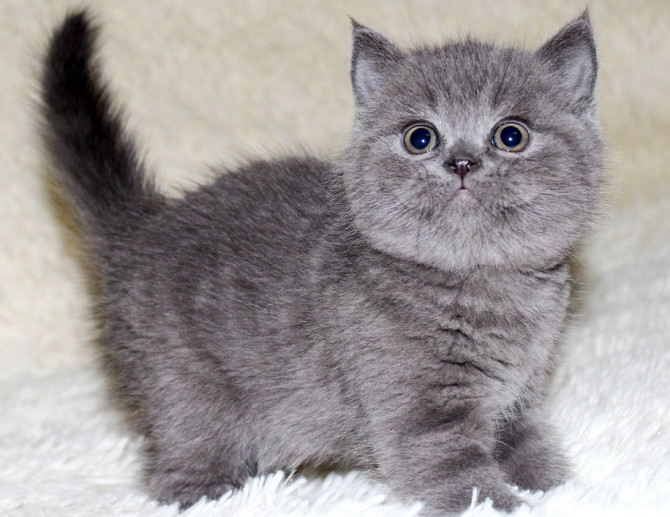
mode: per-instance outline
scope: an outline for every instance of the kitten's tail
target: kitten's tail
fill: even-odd
[[[94,234],[128,228],[157,207],[161,198],[148,182],[133,142],[124,131],[120,116],[113,106],[108,93],[100,78],[95,62],[95,41],[98,29],[92,25],[86,11],[71,13],[53,35],[49,44],[41,75],[41,103],[46,147],[53,161],[55,177],[83,227]]]

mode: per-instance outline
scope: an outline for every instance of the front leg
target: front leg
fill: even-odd
[[[539,409],[534,408],[525,410],[513,418],[504,422],[497,433],[498,441],[495,454],[503,469],[507,474],[510,482],[523,489],[535,491],[544,491],[557,486],[565,482],[568,474],[567,461],[555,442],[553,430]]]
[[[425,407],[425,400],[415,405],[411,405],[384,415],[379,410],[372,437],[375,456],[382,474],[395,492],[408,499],[420,500],[426,504],[425,515],[443,515],[448,512],[458,512],[467,509],[472,501],[473,488],[478,490],[478,503],[489,497],[496,508],[510,512],[522,502],[506,483],[505,474],[493,456],[495,428],[492,421],[481,417],[479,408],[467,401],[457,401],[439,409]]]

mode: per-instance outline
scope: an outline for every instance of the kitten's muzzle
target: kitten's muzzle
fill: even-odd
[[[474,171],[480,167],[481,162],[470,156],[463,155],[459,155],[451,158],[445,162],[445,167],[461,178],[461,181],[468,174]]]

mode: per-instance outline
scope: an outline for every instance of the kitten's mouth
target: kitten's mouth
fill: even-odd
[[[460,187],[455,190],[452,195],[452,199],[461,199],[469,201],[476,199],[471,190],[468,187],[467,188],[462,180]]]
[[[461,186],[463,187],[461,187],[455,191],[452,197],[453,199],[474,200],[476,199],[473,195],[471,191],[465,187]]]

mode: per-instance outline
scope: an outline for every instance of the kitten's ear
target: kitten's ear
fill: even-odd
[[[385,79],[391,69],[403,56],[402,52],[381,34],[363,25],[352,19],[353,31],[353,46],[351,70],[351,78],[356,106],[365,106],[376,97]]]
[[[581,16],[563,27],[560,31],[537,51],[537,55],[551,67],[556,73],[580,110],[588,107],[592,104],[597,72],[597,62],[596,47],[587,10]]]

